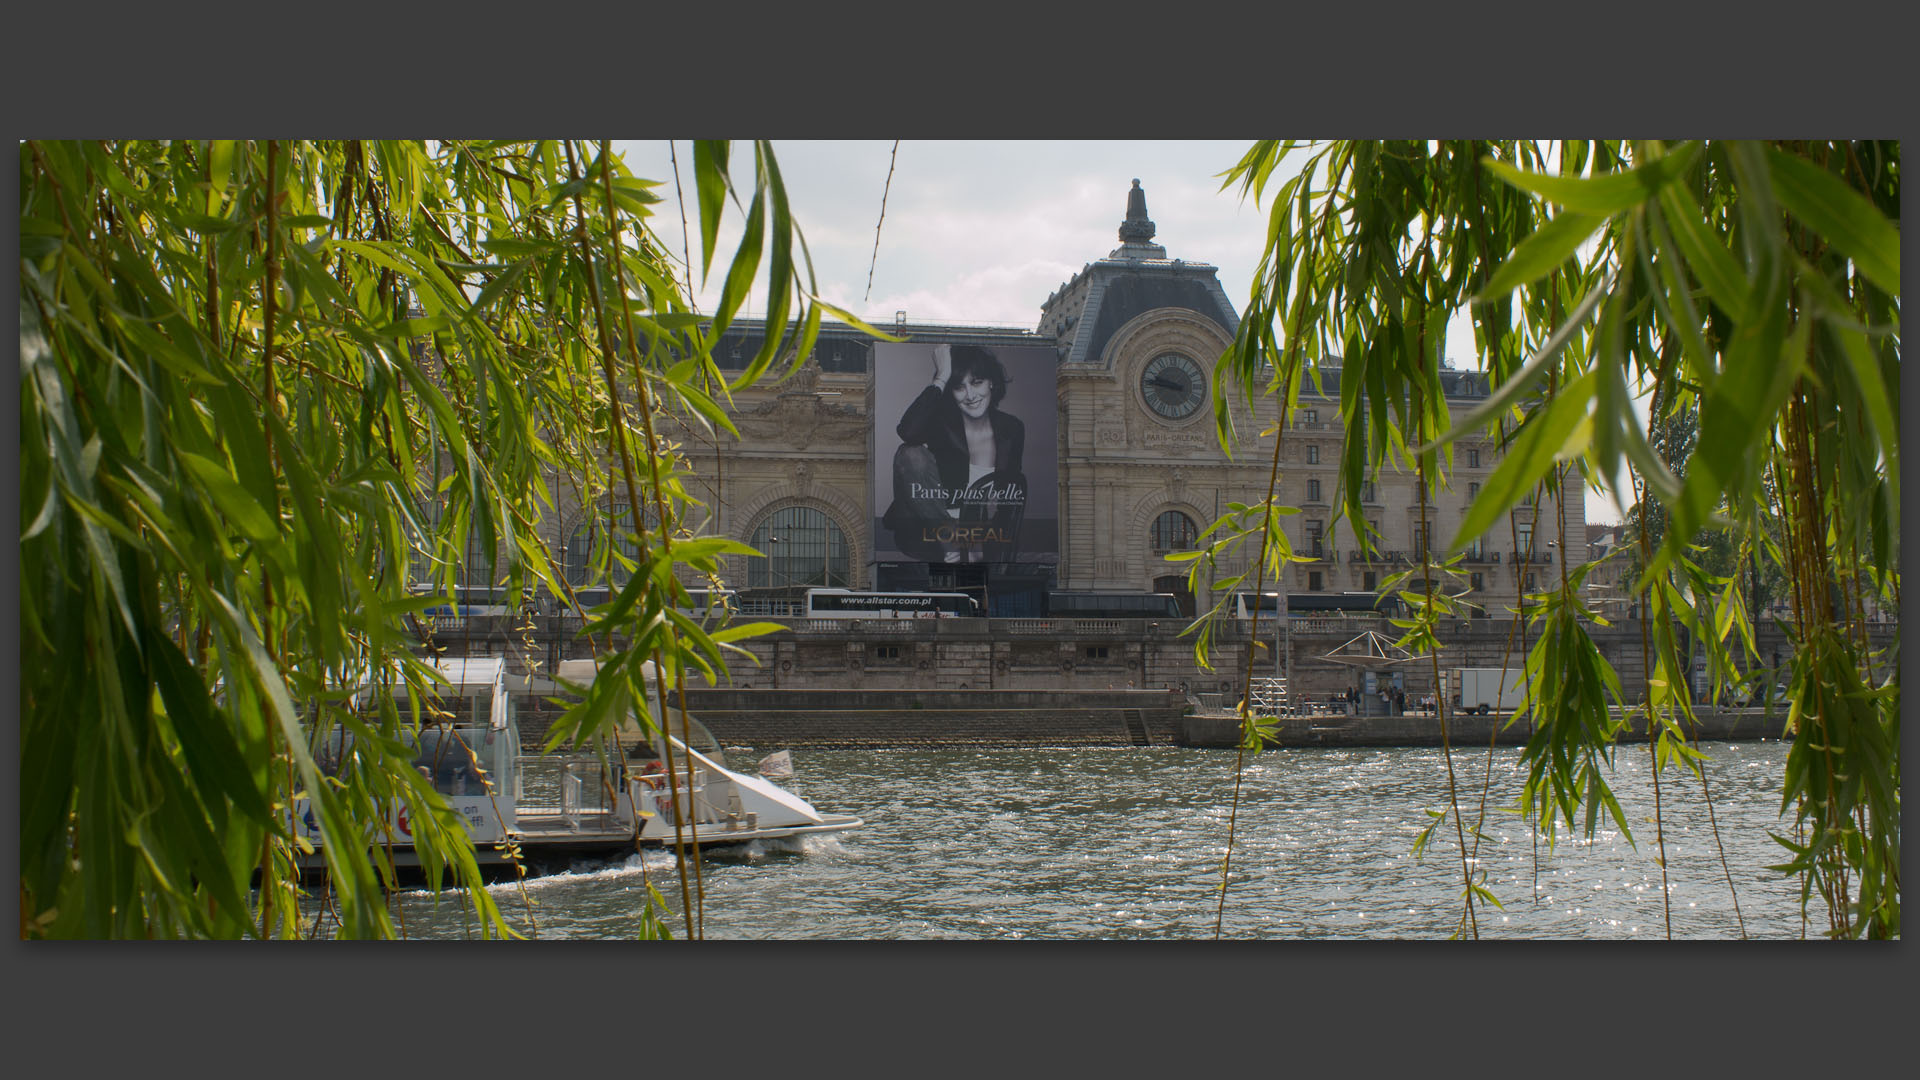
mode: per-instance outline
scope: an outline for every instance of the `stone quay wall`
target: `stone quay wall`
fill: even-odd
[[[1401,631],[1379,617],[1315,616],[1294,619],[1281,635],[1264,619],[1256,642],[1245,621],[1221,620],[1214,625],[1205,665],[1195,656],[1195,637],[1178,621],[1038,619],[838,620],[773,619],[784,631],[741,643],[752,658],[732,661],[731,686],[746,689],[977,690],[1068,690],[1080,692],[1135,689],[1238,694],[1250,662],[1256,676],[1290,675],[1293,700],[1325,702],[1358,681],[1358,668],[1328,658],[1365,630],[1396,638]],[[580,620],[566,616],[437,618],[431,641],[451,655],[502,655],[514,671],[548,670],[561,659],[591,656],[592,643],[578,636]],[[1448,620],[1440,626],[1439,668],[1515,666],[1537,637],[1505,619]],[[1629,701],[1642,696],[1645,673],[1638,620],[1589,627],[1601,655],[1615,668]],[[1409,697],[1432,691],[1434,664],[1423,658],[1380,668],[1400,674]],[[1792,660],[1791,643],[1770,623],[1756,632],[1763,665]],[[1870,625],[1869,639],[1877,648],[1891,645],[1898,626]]]
[[[1164,691],[826,690],[688,689],[688,711],[702,721],[723,744],[742,744],[771,749],[793,746],[868,747],[954,745],[1169,745],[1178,742],[1180,722],[1190,706],[1185,696]]]
[[[1399,631],[1379,617],[1294,618],[1279,637],[1264,625],[1256,643],[1243,621],[1216,622],[1205,666],[1181,623],[1143,620],[782,620],[784,631],[742,643],[754,660],[734,659],[727,687],[690,687],[689,708],[721,738],[753,745],[1084,744],[1219,744],[1200,717],[1180,718],[1200,696],[1237,702],[1251,661],[1256,677],[1287,673],[1294,705],[1325,705],[1359,682],[1357,669],[1328,658],[1367,629],[1393,638]],[[515,674],[550,671],[561,659],[591,656],[592,644],[578,636],[579,620],[554,616],[436,619],[431,644],[451,655],[503,655]],[[1327,743],[1345,729],[1345,741],[1408,744],[1438,741],[1437,723],[1424,716],[1349,718],[1321,714],[1283,717],[1282,742],[1293,745]],[[1451,620],[1442,627],[1439,669],[1517,665],[1524,641],[1510,620]],[[1629,702],[1643,696],[1640,623],[1628,621],[1591,629],[1599,650],[1616,671]],[[1425,658],[1380,669],[1400,672],[1408,698],[1416,700],[1433,689],[1433,661]],[[555,710],[544,702],[528,698],[520,708],[524,744],[537,746]],[[1791,660],[1791,645],[1775,626],[1762,626],[1757,637],[1763,663]],[[1461,716],[1452,722],[1457,746],[1490,738],[1482,718]],[[1894,627],[1869,629],[1875,645],[1890,644]]]
[[[1443,744],[1438,717],[1418,713],[1399,716],[1348,716],[1328,714],[1280,717],[1269,746],[1439,746]],[[1697,738],[1705,741],[1775,739],[1786,736],[1785,709],[1699,709]],[[1458,715],[1448,714],[1446,742],[1456,749],[1485,748],[1490,742],[1501,746],[1524,746],[1533,732],[1525,718],[1511,724],[1505,715]],[[1179,745],[1206,747],[1237,746],[1241,726],[1236,716],[1192,715],[1180,718],[1175,739]],[[1647,739],[1645,717],[1632,715],[1619,741],[1644,743]]]

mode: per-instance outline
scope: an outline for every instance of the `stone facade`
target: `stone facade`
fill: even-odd
[[[1294,706],[1324,706],[1360,681],[1355,669],[1329,658],[1363,630],[1398,633],[1379,616],[1295,618],[1280,634],[1264,623],[1257,645],[1240,619],[1217,626],[1206,666],[1195,658],[1193,639],[1181,625],[1140,620],[908,620],[889,623],[786,619],[788,630],[742,643],[755,660],[733,662],[731,684],[714,690],[950,696],[1067,693],[1084,696],[1083,708],[1121,708],[1110,695],[1170,691],[1180,698],[1231,703],[1239,699],[1250,664],[1256,677],[1273,675],[1276,640]],[[572,616],[446,618],[432,645],[458,655],[502,655],[514,675],[553,670],[560,659],[588,655],[591,643],[579,637],[580,621]],[[1534,639],[1510,619],[1492,618],[1443,622],[1437,667],[1442,677],[1455,668],[1517,666]],[[1638,619],[1588,628],[1601,657],[1615,670],[1627,702],[1644,700],[1646,672],[1644,640]],[[1435,661],[1424,656],[1379,669],[1413,700],[1434,690]],[[1793,641],[1775,624],[1762,624],[1755,633],[1759,654],[1779,679],[1793,661]],[[553,711],[549,703],[531,699],[523,703],[523,721],[543,731]],[[1890,650],[1898,640],[1896,623],[1866,628],[1872,649]],[[1018,707],[1040,709],[1044,703],[1027,701]]]
[[[1219,445],[1211,400],[1215,361],[1233,342],[1239,319],[1212,265],[1168,257],[1145,213],[1145,193],[1135,183],[1117,249],[1087,265],[1044,302],[1035,329],[897,322],[888,330],[912,342],[1047,348],[1057,356],[1056,397],[1060,545],[1052,589],[1175,592],[1190,610],[1205,610],[1219,598],[1210,579],[1185,596],[1185,564],[1166,561],[1236,502],[1253,503],[1266,495],[1279,410],[1273,398],[1229,395],[1234,434],[1230,454]],[[875,373],[872,339],[850,327],[829,325],[789,379],[740,391],[732,409],[739,437],[684,426],[662,430],[694,469],[691,494],[705,504],[705,518],[689,525],[778,552],[769,524],[789,511],[815,512],[837,561],[808,580],[782,580],[770,559],[733,558],[723,576],[746,600],[816,584],[882,588],[871,535]],[[760,688],[1182,690],[1198,693],[1236,693],[1246,663],[1270,672],[1274,652],[1255,649],[1240,627],[1223,629],[1211,669],[1198,663],[1180,625],[1131,626],[1075,620],[1071,627],[998,617],[931,627],[868,621],[864,625],[804,628],[747,643],[759,665],[739,664],[733,679]],[[1352,521],[1334,521],[1340,498],[1339,366],[1324,362],[1290,418],[1279,460],[1278,500],[1301,511],[1282,520],[1294,551],[1314,557],[1264,587],[1296,594],[1371,591],[1417,562],[1422,522],[1437,549],[1451,540],[1470,502],[1501,461],[1497,444],[1476,434],[1452,444],[1451,486],[1420,498],[1416,476],[1391,469],[1375,476],[1361,495],[1376,554],[1360,557]],[[1473,635],[1503,627],[1528,574],[1539,589],[1589,557],[1582,499],[1573,499],[1561,514],[1551,501],[1520,509],[1469,551],[1450,587],[1488,616]],[[1341,643],[1306,633],[1281,649],[1298,697],[1343,689],[1349,673],[1313,659]],[[558,484],[558,549],[575,564],[592,539],[581,523],[595,520]],[[744,321],[715,350],[721,369],[742,369],[761,346],[760,326]],[[1487,395],[1478,373],[1446,370],[1441,374],[1456,421]],[[1219,575],[1240,573],[1257,548],[1221,564]],[[929,566],[928,588],[954,587],[938,566]],[[1359,623],[1339,623],[1329,635],[1359,633]],[[1169,363],[1191,377],[1161,378]],[[996,581],[974,582],[991,596]]]
[[[1215,361],[1230,345],[1239,320],[1211,265],[1168,258],[1144,212],[1144,192],[1135,184],[1119,247],[1086,267],[1045,301],[1035,330],[900,322],[890,329],[911,341],[957,344],[1044,346],[1056,350],[1061,547],[1052,587],[1077,590],[1182,591],[1185,566],[1164,558],[1233,503],[1259,500],[1267,488],[1277,410],[1273,399],[1233,400],[1233,452],[1223,452],[1215,432],[1210,386]],[[844,585],[878,588],[871,550],[872,351],[867,338],[845,326],[827,326],[813,354],[784,382],[742,391],[735,401],[739,439],[685,429],[673,436],[700,478],[693,493],[707,503],[710,518],[698,527],[749,542],[774,513],[796,506],[822,512],[846,551]],[[1364,504],[1382,556],[1361,561],[1350,522],[1334,523],[1342,433],[1337,404],[1338,366],[1321,365],[1327,399],[1304,393],[1286,434],[1278,498],[1303,512],[1284,521],[1295,551],[1321,553],[1314,563],[1294,566],[1274,588],[1295,592],[1369,590],[1413,561],[1421,521],[1414,476],[1393,471],[1375,477]],[[1585,562],[1587,534],[1581,500],[1570,500],[1564,526],[1550,501],[1517,528],[1497,529],[1465,563],[1474,600],[1493,610],[1509,600],[1522,571],[1559,571],[1562,558]],[[1493,443],[1474,437],[1456,444],[1452,489],[1434,492],[1426,504],[1427,527],[1437,546],[1451,539],[1469,499],[1500,461]],[[1206,381],[1198,406],[1176,418],[1155,410],[1147,398],[1146,366],[1169,354],[1189,358]],[[749,323],[719,348],[722,368],[743,366],[759,347],[758,327]],[[1484,382],[1472,373],[1447,372],[1456,417],[1485,396]],[[728,568],[729,585],[749,587],[753,569],[743,557]],[[1539,529],[1532,563],[1516,562],[1528,525]],[[1169,512],[1183,515],[1190,528],[1154,530]],[[1201,609],[1216,599],[1206,581],[1190,601]],[[1230,561],[1221,573],[1245,569]]]

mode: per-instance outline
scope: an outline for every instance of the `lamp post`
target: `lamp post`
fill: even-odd
[[[777,552],[771,546],[783,543],[783,538],[770,535],[767,539],[769,550],[767,556],[769,586],[775,588],[785,587],[791,584],[791,577],[790,572],[782,567],[778,560]]]

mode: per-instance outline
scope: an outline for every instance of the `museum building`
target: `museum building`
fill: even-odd
[[[1267,493],[1277,402],[1230,395],[1236,438],[1228,454],[1217,440],[1212,403],[1215,362],[1233,341],[1239,318],[1212,265],[1168,257],[1135,179],[1114,248],[1046,298],[1034,329],[914,323],[902,311],[888,329],[901,343],[881,342],[846,325],[824,325],[812,352],[787,379],[742,390],[734,398],[737,439],[686,428],[670,435],[691,464],[709,520],[691,526],[744,541],[764,555],[735,558],[724,576],[746,612],[782,615],[811,587],[971,593],[996,619],[1040,616],[1049,590],[1172,593],[1189,614],[1216,601],[1212,577],[1189,589],[1185,564],[1165,557],[1190,548],[1231,503],[1254,503]],[[1439,556],[1500,457],[1496,444],[1479,433],[1456,441],[1450,487],[1423,492],[1414,473],[1384,471],[1365,484],[1360,496],[1376,550],[1361,554],[1350,521],[1334,522],[1343,431],[1338,406],[1340,368],[1322,363],[1318,393],[1308,380],[1283,441],[1277,499],[1301,510],[1283,521],[1295,552],[1312,556],[1268,588],[1294,593],[1369,591],[1413,564],[1430,541]],[[972,530],[988,540],[962,551],[907,543],[896,506],[923,489],[903,480],[914,394],[934,402],[929,385],[966,406],[958,377],[942,385],[940,356],[992,387],[992,452],[979,440],[974,460],[993,457],[972,491],[1017,491],[1021,513]],[[1499,617],[1528,577],[1588,558],[1583,499],[1574,499],[1562,524],[1552,500],[1520,506],[1510,523],[1468,547],[1454,591]],[[563,555],[574,584],[584,584],[598,518],[574,506],[563,521]],[[722,370],[741,370],[760,348],[762,325],[742,319],[715,350]],[[1488,395],[1483,374],[1447,369],[1440,374],[1456,420]],[[1223,560],[1214,577],[1241,573],[1256,550]],[[935,448],[918,464],[946,469]],[[950,439],[961,440],[961,419],[952,413]]]

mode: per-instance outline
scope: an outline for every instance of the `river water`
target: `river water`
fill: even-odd
[[[1214,937],[1233,791],[1234,751],[1154,748],[798,750],[790,787],[826,810],[859,814],[864,828],[784,846],[759,843],[710,851],[702,865],[706,939],[1202,939]],[[1288,748],[1246,759],[1221,936],[1242,939],[1440,939],[1464,932],[1460,850],[1449,820],[1421,858],[1411,852],[1430,811],[1447,807],[1446,761],[1435,748]],[[1476,905],[1482,939],[1658,939],[1666,936],[1650,765],[1645,745],[1621,747],[1610,776],[1635,842],[1605,820],[1591,839],[1564,831],[1551,847],[1510,810],[1521,781],[1518,749],[1454,751],[1454,766],[1469,823],[1490,768],[1491,794],[1475,861],[1502,907]],[[1730,939],[1751,938],[1797,938],[1803,934],[1797,883],[1763,868],[1788,856],[1767,832],[1792,832],[1777,810],[1786,743],[1711,742],[1707,780],[1733,887],[1730,891],[1699,780],[1669,767],[1660,777],[1673,938]],[[491,889],[497,903],[518,931],[538,939],[624,939],[636,936],[647,881],[669,898],[674,936],[685,936],[672,855],[651,853]],[[471,913],[450,897],[412,891],[396,896],[409,938],[474,937]],[[735,767],[758,760],[758,749],[729,749]]]

